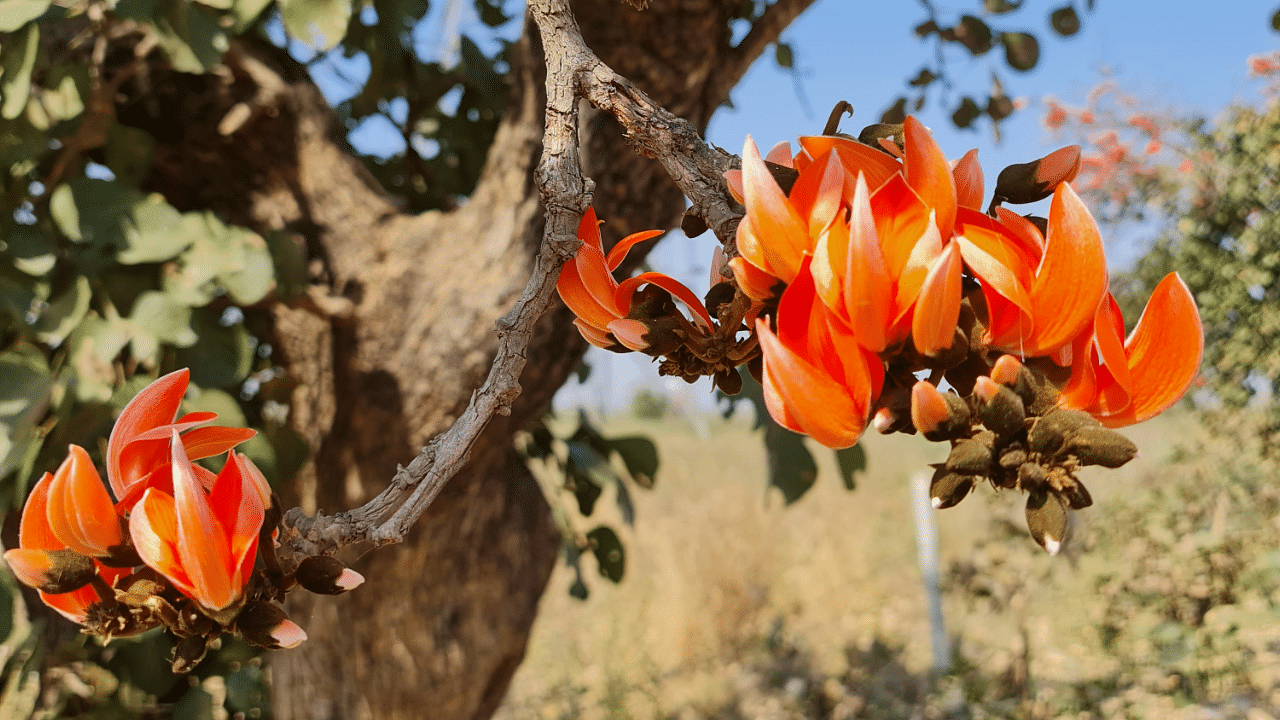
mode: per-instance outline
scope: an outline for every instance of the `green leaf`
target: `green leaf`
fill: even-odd
[[[199,308],[192,313],[192,328],[198,336],[196,343],[186,348],[179,349],[175,356],[176,365],[190,367],[192,383],[202,388],[238,388],[251,371],[254,357],[254,349],[250,341],[250,336],[243,324],[237,323],[227,326],[220,323],[220,312],[211,308]]]
[[[981,108],[972,97],[964,96],[960,106],[952,113],[952,120],[956,127],[961,128],[967,128],[983,113]]]
[[[63,121],[72,119],[84,112],[85,108],[76,79],[69,74],[60,79],[55,89],[46,89],[40,96],[40,103],[47,114],[55,121]]]
[[[960,22],[952,29],[957,41],[969,50],[975,56],[984,54],[994,46],[993,34],[989,26],[979,18],[967,14],[962,16]]]
[[[352,11],[352,0],[280,0],[279,4],[284,24],[290,35],[320,51],[326,51],[337,45],[344,37]]]
[[[576,496],[582,516],[590,516],[596,503],[606,485],[616,484],[619,480],[605,457],[594,448],[581,440],[567,440],[566,444],[568,449],[568,458],[565,466],[566,486]]]
[[[131,221],[127,220],[121,225],[125,244],[117,254],[117,260],[124,264],[136,264],[165,261],[174,257],[191,244],[192,239],[182,231],[182,214],[174,208],[157,193],[151,193],[132,206]]]
[[[138,187],[145,178],[150,168],[155,141],[150,134],[142,130],[114,123],[108,131],[107,140],[104,150],[106,164],[115,176],[118,183],[133,188]]]
[[[793,50],[789,44],[781,43],[775,43],[775,59],[780,68],[787,69],[793,69],[794,61]]]
[[[155,5],[150,24],[155,28],[158,40],[176,71],[197,74],[202,74],[216,67],[229,47],[229,39],[215,14],[204,10],[195,3],[184,0],[159,0]]]
[[[3,239],[14,267],[25,274],[37,277],[47,275],[56,265],[57,256],[50,240],[39,227],[24,225],[11,225],[5,233]]]
[[[240,34],[253,23],[271,3],[271,0],[234,0],[234,15],[236,21],[232,28],[233,33]]]
[[[304,239],[295,233],[280,231],[271,231],[266,234],[265,239],[273,264],[277,296],[281,301],[289,301],[305,293],[309,282],[306,251]]]
[[[1050,16],[1050,23],[1055,32],[1064,37],[1069,37],[1075,35],[1079,30],[1081,25],[1079,16],[1073,6],[1068,4],[1053,11]]]
[[[241,244],[241,261],[238,267],[229,267],[217,277],[218,281],[227,291],[232,300],[241,305],[251,305],[263,299],[276,285],[273,259],[264,239],[256,233],[239,228],[234,228],[235,241]]]
[[[1008,0],[983,0],[983,7],[985,12],[991,14],[1002,14],[1014,11],[1020,8],[1022,4],[1022,0],[1015,3]]]
[[[852,490],[856,489],[856,473],[865,472],[867,467],[867,459],[865,450],[859,442],[852,447],[836,450],[835,454],[837,462],[846,490]]]
[[[629,436],[608,440],[611,449],[618,454],[637,485],[645,489],[653,488],[659,466],[659,456],[656,446],[651,439],[641,436]]]
[[[39,42],[39,29],[33,23],[20,32],[8,39],[0,56],[0,117],[9,120],[17,118],[26,106],[31,86],[31,74],[35,64]]]
[[[900,124],[904,122],[906,117],[906,108],[907,98],[903,97],[899,97],[895,101],[893,105],[882,113],[881,122],[888,124]]]
[[[1038,62],[1040,52],[1037,39],[1028,33],[1018,32],[1006,32],[1001,34],[1001,41],[1005,48],[1006,61],[1008,65],[1016,70],[1024,72],[1032,70]]]
[[[48,10],[51,4],[51,0],[0,0],[0,32],[8,33],[19,29],[28,22],[41,16]]]
[[[74,371],[72,387],[77,399],[84,402],[93,401],[106,402],[113,396],[115,373],[112,363],[129,341],[132,336],[128,322],[120,319],[107,320],[91,314],[77,327],[67,339],[69,362]]]
[[[89,309],[92,292],[88,278],[78,275],[72,285],[68,288],[41,313],[35,324],[36,337],[42,342],[55,347],[61,344],[76,326],[83,320]]]
[[[156,291],[146,291],[135,302],[129,319],[134,354],[140,359],[154,359],[159,350],[159,343],[166,342],[178,347],[189,347],[199,339],[191,327],[191,308],[176,301],[168,294]]]
[[[1277,9],[1271,18],[1270,23],[1271,28],[1276,32],[1280,32],[1280,9]]]
[[[216,389],[196,388],[196,392],[189,392],[182,402],[183,412],[212,412],[218,414],[217,424],[222,426],[237,427],[245,427],[247,423],[244,413],[238,402],[229,393]]]
[[[198,685],[193,685],[170,708],[173,720],[213,720],[221,715],[215,714],[213,705],[214,701],[213,696]]]
[[[42,354],[30,346],[21,346],[17,349],[0,353],[0,479],[20,466],[29,445],[38,441],[37,426],[46,412],[53,382]],[[8,512],[8,507],[0,507],[0,513]]]
[[[597,561],[600,574],[610,581],[617,583],[621,581],[625,572],[625,552],[620,540],[612,529],[604,526],[599,526],[587,534],[591,549]]]
[[[802,497],[815,483],[818,469],[814,458],[804,443],[803,436],[784,429],[770,418],[766,422],[764,439],[768,460],[770,485],[778,488],[782,493],[786,504],[790,505]]]

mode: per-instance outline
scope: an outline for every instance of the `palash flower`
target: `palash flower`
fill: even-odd
[[[1069,183],[1063,182],[1054,190],[1045,237],[1029,220],[1003,208],[998,208],[999,222],[981,213],[962,210],[956,224],[957,242],[965,263],[981,282],[987,309],[987,327],[982,341],[992,348],[1027,357],[1051,355],[1067,345],[1089,325],[1105,292],[1108,280],[1103,245],[1096,223]]]
[[[101,599],[95,588],[88,584],[95,573],[108,584],[132,571],[127,568],[111,568],[91,559],[90,574],[71,580],[72,566],[82,566],[87,558],[61,540],[50,523],[50,496],[56,476],[46,472],[32,489],[23,512],[19,529],[19,548],[6,551],[3,557],[20,581],[38,590],[42,600],[60,614],[77,623],[85,623],[88,607]],[[119,543],[119,520],[113,511],[108,513],[108,522],[87,531],[98,545],[114,538]],[[65,592],[50,592],[45,589],[60,582],[80,586],[76,589]],[[74,461],[70,457],[57,472],[62,473]],[[114,534],[101,528],[115,524]]]
[[[818,299],[805,259],[794,281],[782,295],[777,312],[777,333],[772,332],[765,320],[757,320],[756,328],[763,355],[762,382],[766,405],[771,415],[780,425],[795,432],[807,434],[828,447],[838,448],[852,446],[864,432],[875,398],[879,395],[884,379],[884,368],[878,357],[859,344],[852,329]]]
[[[110,435],[107,451],[107,477],[119,505],[124,512],[134,504],[150,483],[152,472],[169,464],[171,435],[174,430],[182,434],[181,440],[187,460],[196,460],[221,454],[254,436],[256,431],[245,428],[206,426],[218,416],[211,412],[197,412],[175,419],[189,381],[189,370],[184,368],[161,377],[142,390],[122,411]],[[200,467],[198,471],[206,485],[212,480],[212,474]]]
[[[1070,347],[1071,375],[1059,398],[1059,406],[1087,411],[1108,427],[1119,427],[1147,420],[1166,410],[1184,394],[1196,376],[1203,351],[1203,330],[1193,296],[1177,274],[1171,272],[1156,287],[1132,333],[1122,342],[1124,322],[1117,304],[1109,292],[1098,308],[1092,326],[1078,336]]]
[[[269,489],[259,486],[260,475],[242,454],[232,453],[207,492],[185,452],[177,429],[170,429],[170,471],[172,495],[154,486],[147,488],[130,516],[130,532],[139,555],[145,564],[162,574],[184,594],[193,599],[215,620],[225,623],[235,616],[244,597],[245,586],[251,573],[265,511],[263,500],[264,492],[269,498]]]
[[[649,271],[619,283],[611,275],[634,245],[662,234],[660,229],[631,234],[622,240],[605,257],[594,208],[588,208],[579,225],[578,236],[582,243],[575,257],[563,266],[556,287],[565,304],[578,316],[574,322],[582,335],[590,344],[609,350],[629,349],[643,352],[650,347],[644,336],[650,330],[643,320],[627,317],[632,309],[632,298],[643,285],[650,284],[666,290],[689,307],[693,314],[693,321],[709,334],[713,325],[701,301],[683,284],[664,274]]]

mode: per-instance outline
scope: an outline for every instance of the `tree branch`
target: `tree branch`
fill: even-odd
[[[366,541],[377,546],[399,542],[447,483],[464,466],[478,437],[495,414],[506,415],[521,390],[519,380],[536,320],[550,307],[560,268],[578,249],[577,226],[591,199],[594,184],[582,174],[578,143],[578,100],[583,97],[616,118],[641,155],[657,159],[730,252],[742,210],[727,192],[722,173],[738,164],[736,157],[707,144],[691,124],[667,111],[629,81],[615,73],[587,47],[565,0],[530,0],[528,9],[542,37],[547,70],[545,126],[542,157],[534,173],[547,217],[542,244],[531,278],[513,308],[496,323],[499,339],[497,353],[484,384],[473,394],[470,404],[450,428],[432,440],[407,467],[400,467],[387,488],[363,506],[337,515],[307,517],[298,507],[287,512],[281,554],[296,560]],[[779,0],[775,5],[798,5],[791,18],[812,1]]]
[[[734,50],[733,58],[719,69],[719,82],[735,87],[754,61],[762,54],[769,44],[776,42],[782,31],[812,4],[815,0],[777,0],[773,4],[768,6],[757,20],[753,22],[750,30]]]

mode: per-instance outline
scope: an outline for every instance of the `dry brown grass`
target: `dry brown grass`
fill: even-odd
[[[663,462],[654,491],[635,490],[636,526],[628,529],[618,519],[608,490],[592,519],[617,528],[627,550],[627,577],[616,587],[596,575],[589,557],[582,566],[592,595],[583,603],[568,596],[574,572],[561,565],[552,577],[529,648],[498,718],[557,717],[669,717],[684,708],[718,708],[732,691],[735,662],[780,628],[807,650],[819,672],[837,674],[847,670],[846,647],[868,649],[878,637],[901,643],[906,670],[923,671],[929,663],[928,625],[912,527],[909,477],[944,456],[944,448],[910,436],[866,437],[870,465],[853,493],[842,488],[831,453],[811,445],[822,470],[817,485],[792,507],[784,507],[779,494],[765,491],[764,456],[760,439],[745,422],[711,419],[711,436],[704,441],[680,420],[658,423],[617,416],[602,425],[609,435],[647,434],[657,442]],[[1027,576],[1050,578],[1013,607],[971,618],[952,600],[947,607],[948,632],[981,640],[966,647],[980,660],[1006,666],[1025,651],[1018,628],[1025,623],[1035,675],[1070,680],[1101,671],[1079,571],[1091,559],[1030,554]],[[985,486],[958,507],[937,513],[943,564],[964,556],[997,516],[1020,522],[1021,506],[1011,492],[998,497]],[[1171,436],[1189,426],[1189,419],[1176,415],[1130,429],[1143,454],[1122,470],[1090,473],[1083,478],[1098,501],[1124,491],[1128,481],[1157,467],[1166,457]],[[1083,512],[1084,522],[1105,522],[1096,507]]]

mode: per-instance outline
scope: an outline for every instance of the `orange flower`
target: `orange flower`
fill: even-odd
[[[190,413],[174,420],[189,382],[189,370],[184,368],[161,377],[142,390],[122,411],[109,438],[107,452],[107,473],[110,484],[119,504],[126,510],[133,505],[148,485],[151,472],[169,463],[171,431],[183,433],[181,439],[187,459],[195,460],[220,454],[256,435],[252,429],[214,426],[200,427],[217,418],[216,413],[206,412]]]
[[[23,511],[19,529],[19,548],[6,551],[3,557],[20,581],[39,590],[40,597],[49,606],[72,621],[83,624],[86,620],[88,607],[101,599],[96,589],[88,584],[94,574],[101,576],[109,584],[119,577],[129,573],[129,569],[111,568],[92,560],[92,573],[68,583],[67,565],[79,555],[73,553],[69,558],[66,553],[73,552],[54,529],[50,522],[50,497],[56,476],[46,472],[32,489]],[[78,584],[78,588],[65,592],[48,592],[44,589],[54,584]],[[93,530],[86,533],[96,537],[99,543],[111,536],[108,531]],[[116,530],[115,538],[119,538],[119,521],[113,511],[104,525],[115,524]],[[69,466],[80,461],[69,458],[59,469],[59,475]],[[69,530],[64,526],[64,535]]]
[[[215,620],[226,623],[239,611],[247,582],[252,571],[261,526],[264,518],[263,489],[257,486],[258,475],[243,454],[231,453],[207,493],[184,450],[177,428],[170,430],[170,465],[172,495],[153,486],[146,490],[130,516],[130,532],[139,555],[145,564],[159,572],[184,594],[192,598]]]
[[[1121,343],[1124,326],[1123,317],[1113,297],[1109,293],[1098,307],[1092,327],[1076,338],[1070,350],[1072,374],[1059,399],[1059,406],[1087,411],[1109,427],[1118,427],[1144,421],[1166,410],[1184,394],[1196,376],[1203,350],[1203,331],[1193,296],[1177,274],[1172,272],[1159,283],[1132,333]]]
[[[807,257],[794,281],[782,295],[777,313],[777,334],[771,331],[766,320],[757,320],[756,327],[763,357],[763,388],[767,409],[779,424],[795,432],[807,434],[828,447],[838,448],[852,446],[865,430],[873,403],[883,384],[884,368],[878,357],[858,344],[852,329],[818,300],[807,266]]]
[[[668,291],[691,309],[694,321],[709,333],[713,324],[701,301],[683,284],[661,273],[646,272],[619,284],[610,273],[617,268],[633,245],[663,233],[659,229],[632,234],[621,240],[605,257],[594,208],[588,208],[579,226],[578,238],[583,242],[574,258],[564,265],[557,283],[557,290],[565,303],[578,317],[574,322],[585,339],[593,345],[610,350],[628,349],[642,351],[650,347],[645,338],[648,328],[643,321],[629,318],[633,296],[642,285],[651,284]]]
[[[1013,212],[999,208],[999,223],[978,212],[961,209],[956,227],[957,239],[965,263],[981,281],[988,312],[987,330],[982,340],[993,348],[1027,357],[1051,355],[1070,342],[1088,326],[1106,290],[1108,277],[1100,232],[1086,207],[1067,182],[1057,185],[1050,208],[1047,238],[1029,221]]]

